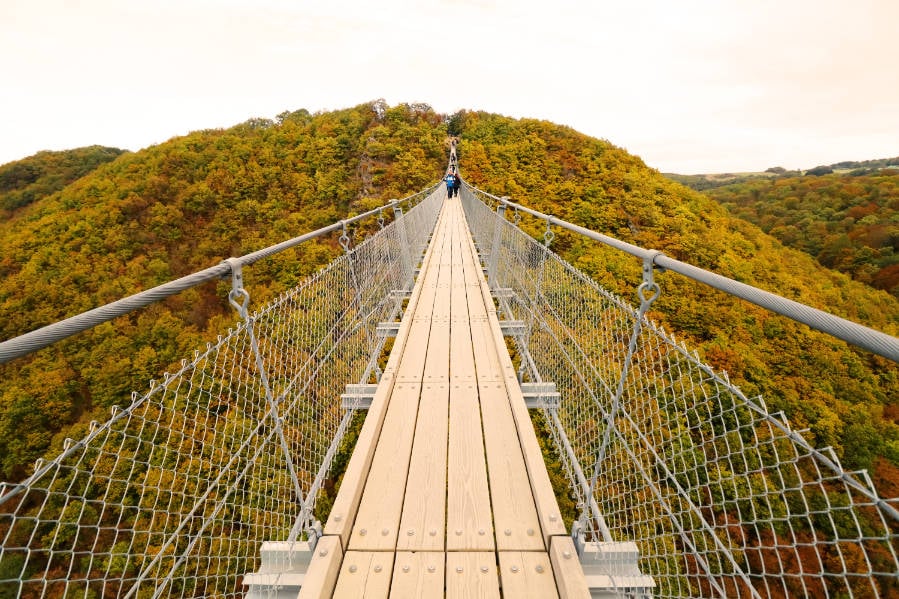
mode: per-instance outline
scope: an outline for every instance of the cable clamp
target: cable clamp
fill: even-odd
[[[649,307],[659,296],[661,292],[659,286],[654,280],[655,260],[659,256],[664,254],[660,251],[653,251],[643,259],[642,281],[637,290],[637,294],[641,301],[640,311],[644,313]]]
[[[545,247],[549,247],[550,243],[555,239],[555,233],[551,230],[551,226],[555,217],[551,215],[547,217],[546,226],[546,230],[543,236],[543,242]]]
[[[341,221],[343,227],[341,236],[339,237],[338,242],[345,252],[349,252],[349,247],[350,239],[348,235],[347,226],[346,221]]]
[[[239,314],[242,318],[247,319],[247,308],[250,297],[243,285],[242,268],[241,260],[231,257],[223,261],[229,265],[232,275],[232,288],[228,295],[229,302]]]

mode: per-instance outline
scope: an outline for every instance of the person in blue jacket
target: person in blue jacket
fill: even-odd
[[[447,173],[443,180],[446,182],[448,198],[452,198],[457,188],[456,185],[456,181],[457,177],[453,171]]]

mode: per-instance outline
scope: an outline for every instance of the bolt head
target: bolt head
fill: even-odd
[[[355,573],[357,570],[357,566],[355,565],[350,565],[349,568],[349,572],[351,573]]]

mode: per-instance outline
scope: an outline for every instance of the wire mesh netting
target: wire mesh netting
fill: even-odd
[[[410,288],[416,263],[433,228],[444,192],[438,186],[412,209],[306,281],[247,317],[141,394],[134,394],[128,408],[115,409],[107,423],[91,423],[89,434],[78,442],[67,440],[62,455],[36,465],[34,474],[22,483],[0,485],[0,597],[219,597],[243,595],[241,576],[257,567],[261,542],[299,539],[312,526],[312,508],[352,412],[341,409],[340,395],[348,383],[366,382],[376,369],[383,339],[375,334],[378,322],[394,319],[401,309],[402,295],[392,291]]]
[[[897,499],[881,499],[865,472],[845,472],[831,450],[817,451],[779,415],[769,413],[761,397],[750,399],[652,322],[638,318],[638,310],[599,286],[490,208],[495,198],[469,187],[461,195],[466,215],[484,262],[495,274],[490,282],[493,289],[512,289],[496,295],[505,318],[525,321],[527,331],[516,339],[524,380],[554,382],[562,397],[558,408],[542,409],[573,491],[584,508],[587,542],[635,541],[640,551],[639,569],[655,579],[654,595],[662,597],[899,597]],[[632,335],[636,342],[631,356],[628,350]]]

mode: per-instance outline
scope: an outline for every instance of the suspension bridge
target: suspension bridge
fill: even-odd
[[[237,323],[100,423],[92,421],[84,438],[66,440],[62,454],[39,462],[25,481],[0,485],[0,597],[789,597],[887,597],[899,594],[899,498],[881,498],[865,472],[847,472],[831,449],[813,447],[761,398],[750,398],[645,315],[661,290],[653,275],[661,268],[682,274],[899,361],[898,339],[499,198],[466,184],[451,200],[441,183],[399,201],[0,344],[0,361],[10,361],[87,328],[201,283],[229,276]],[[316,237],[338,234],[345,253],[315,275],[252,313],[242,276],[243,267]],[[550,250],[554,228],[565,228],[634,255],[644,263],[636,307],[602,288]],[[332,506],[323,505],[323,491],[355,421],[365,416]],[[347,227],[374,218],[381,228],[352,248]],[[517,227],[521,214],[546,221],[542,243]],[[558,460],[568,488],[554,490],[543,455]],[[578,513],[563,514],[557,492],[576,496]]]

